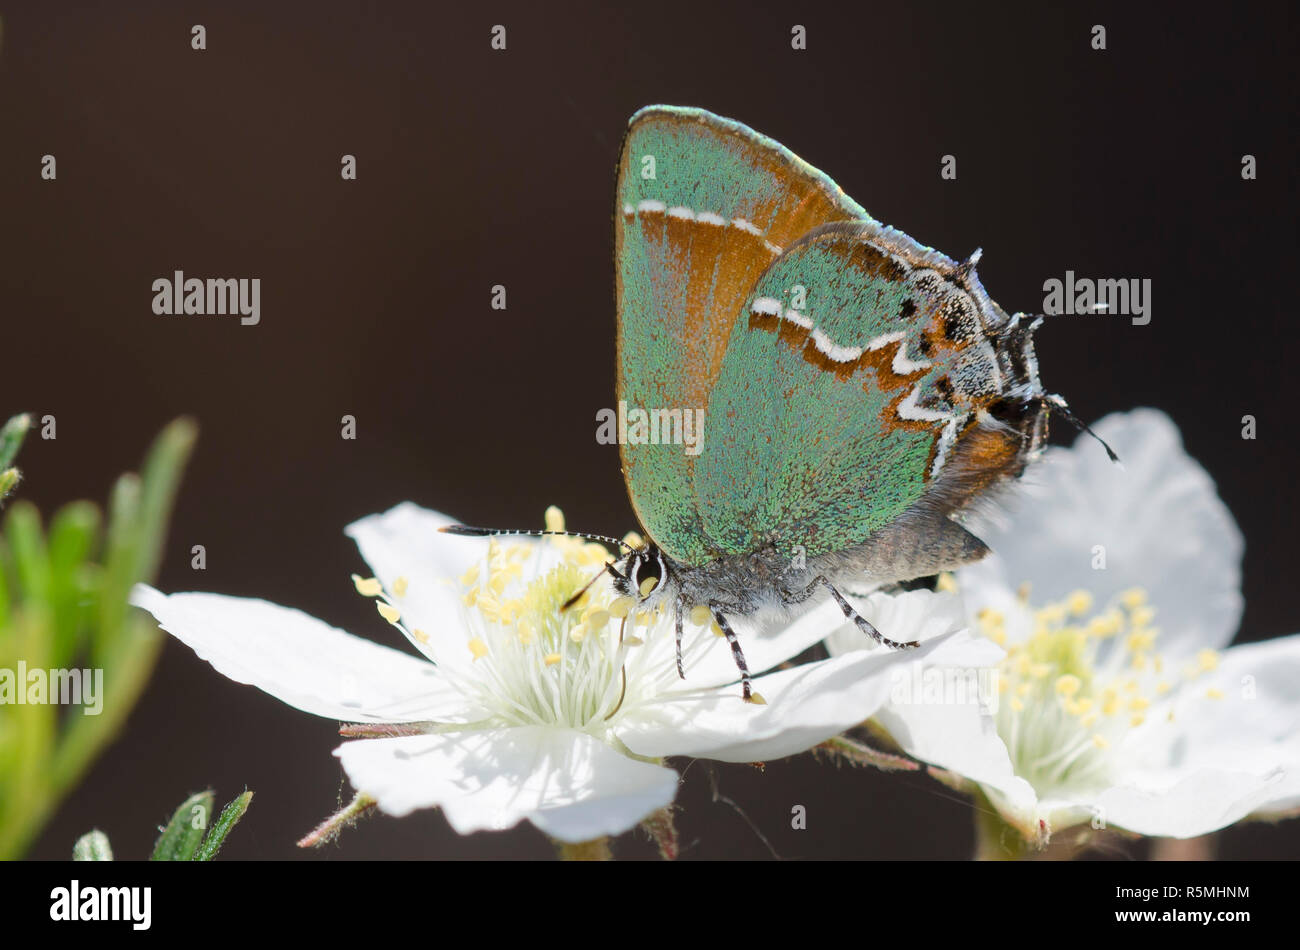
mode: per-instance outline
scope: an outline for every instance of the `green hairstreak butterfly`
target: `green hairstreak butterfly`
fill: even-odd
[[[958,567],[986,555],[987,547],[954,519],[976,499],[1019,474],[1045,438],[1049,409],[1069,414],[1062,399],[1043,392],[1031,338],[1038,321],[1007,313],[988,297],[975,271],[980,252],[959,263],[876,221],[826,176],[771,139],[702,109],[651,105],[632,117],[618,167],[615,219],[618,401],[669,421],[696,412],[708,423],[697,451],[633,431],[620,444],[628,493],[648,541],[606,565],[618,592],[675,611],[679,670],[683,617],[703,605],[728,637],[748,700],[751,680],[731,620],[791,614],[829,595],[866,634],[893,648],[914,646],[885,638],[845,600],[840,587],[895,583]],[[460,534],[543,534],[453,527]]]

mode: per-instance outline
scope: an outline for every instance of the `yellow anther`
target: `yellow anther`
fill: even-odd
[[[1102,749],[1108,748],[1110,744],[1108,740],[1103,736],[1099,734],[1093,734],[1092,741],[1097,748]]]
[[[647,626],[652,622],[654,616],[652,612],[644,610],[637,610],[633,616],[633,620],[636,625]]]
[[[480,573],[480,564],[474,564],[463,574],[459,578],[461,584],[467,588],[477,583]]]
[[[393,589],[395,596],[402,597],[406,594],[409,584],[408,578],[404,576],[399,576],[394,580]]]
[[[534,642],[536,634],[536,626],[534,621],[529,617],[522,617],[517,624],[517,631],[520,642],[526,646],[530,645]]]
[[[1097,712],[1092,712],[1085,715],[1080,719],[1080,723],[1083,728],[1089,728],[1097,722],[1098,716]]]
[[[1148,596],[1143,588],[1135,587],[1126,590],[1119,595],[1119,602],[1128,609],[1133,610],[1145,604]]]
[[[1081,588],[1070,593],[1066,599],[1066,606],[1071,615],[1082,616],[1090,610],[1094,600],[1093,595],[1088,591]]]
[[[565,519],[562,510],[556,506],[552,505],[546,509],[544,517],[546,530],[551,531],[561,531],[565,530]]]
[[[1067,712],[1071,715],[1076,716],[1082,716],[1090,712],[1093,705],[1093,699],[1086,697],[1081,697],[1077,699],[1072,699],[1067,702],[1065,707]]]
[[[526,560],[532,553],[532,548],[527,544],[518,543],[520,544],[512,544],[507,547],[506,554],[507,560],[514,561]]]
[[[633,636],[626,636],[623,640],[623,644],[630,647],[643,646],[645,641],[639,637]]]
[[[1211,687],[1207,690],[1206,695],[1207,698],[1213,700],[1222,700],[1224,697],[1224,693],[1218,688]]]
[[[1042,608],[1035,612],[1034,618],[1036,622],[1050,626],[1056,626],[1062,623],[1066,617],[1066,608],[1063,604],[1055,603]]]
[[[593,630],[598,630],[603,627],[609,622],[611,615],[608,611],[602,608],[598,608],[587,611],[584,615],[583,623]]]
[[[1007,636],[1005,630],[1001,628],[997,628],[985,631],[986,637],[999,645],[1005,645]]]
[[[1135,728],[1143,724],[1145,720],[1145,716],[1141,715],[1134,715],[1130,720],[1130,726]]]
[[[1033,687],[1031,683],[1023,682],[1016,686],[1016,696],[1022,698],[1027,697],[1032,691]]]
[[[999,693],[1006,693],[1010,687],[1008,680],[1000,676],[997,680],[997,688]]]
[[[748,702],[754,705],[768,705],[766,700],[759,692],[753,692],[748,699]]]
[[[634,531],[629,531],[623,538],[624,544],[632,548],[638,549],[644,547],[644,540],[640,534]]]
[[[1155,688],[1157,694],[1162,695],[1166,694],[1171,690],[1171,686],[1167,681],[1163,681],[1158,682]]]
[[[473,607],[477,602],[480,591],[479,587],[475,586],[470,588],[462,597],[462,601],[466,607]]]
[[[1067,698],[1075,696],[1079,691],[1082,685],[1081,680],[1077,676],[1070,674],[1059,676],[1055,682],[1055,689],[1058,694]]]
[[[468,647],[472,655],[474,660],[480,659],[488,654],[488,645],[480,638],[476,637],[468,640]]]
[[[1140,672],[1145,671],[1148,664],[1148,654],[1142,653],[1135,653],[1131,658],[1130,665],[1134,670]]]
[[[1052,672],[1052,666],[1047,663],[1033,663],[1030,667],[1030,675],[1036,678],[1044,678]]]
[[[429,641],[429,637],[422,629],[417,628],[412,630],[411,631],[411,636],[418,642],[422,644],[427,644]]]
[[[1137,652],[1145,650],[1149,650],[1154,646],[1155,638],[1155,631],[1138,629],[1131,633],[1125,640],[1125,644],[1127,649],[1132,652]]]
[[[1023,703],[1019,698],[1013,697],[1010,703],[1011,709],[1016,712],[1020,712],[1025,708]]]
[[[1107,716],[1115,715],[1120,710],[1120,702],[1117,694],[1114,689],[1108,689],[1103,692],[1102,709],[1102,713]]]
[[[1130,623],[1135,627],[1140,628],[1149,626],[1155,618],[1156,612],[1154,608],[1148,605],[1144,605],[1133,609],[1130,615]]]
[[[1219,656],[1215,651],[1208,649],[1202,649],[1197,654],[1197,664],[1200,671],[1211,671],[1217,668],[1219,664]]]
[[[1131,712],[1141,712],[1146,710],[1150,705],[1150,701],[1141,696],[1137,696],[1129,700],[1127,707]]]
[[[715,620],[711,625],[711,629],[714,635],[718,637],[724,637],[725,633],[719,624]]]
[[[549,667],[553,666],[561,661],[562,657],[560,653],[549,653],[544,658],[544,664]]]
[[[639,591],[643,599],[647,597],[656,587],[658,583],[658,578],[648,577],[640,581]]]
[[[627,617],[635,603],[633,598],[625,596],[619,596],[612,601],[608,608],[610,615],[616,619],[623,619]]]
[[[570,640],[575,643],[581,643],[587,632],[585,625],[579,624],[572,629],[569,634]]]
[[[697,626],[705,626],[711,621],[712,615],[708,607],[704,605],[696,605],[690,611],[689,618],[691,623]]]
[[[938,576],[936,584],[936,591],[943,592],[954,593],[958,591],[958,586],[953,575],[949,572],[941,572]]]
[[[358,575],[352,573],[351,577],[355,586],[357,591],[363,596],[372,597],[379,596],[383,591],[382,585],[378,579],[374,578],[362,578]]]
[[[397,624],[400,619],[400,612],[397,608],[386,602],[380,601],[376,603],[377,610],[384,619],[391,624]]]

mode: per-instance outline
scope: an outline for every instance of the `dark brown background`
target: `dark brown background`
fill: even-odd
[[[47,510],[78,496],[102,500],[115,474],[135,466],[155,431],[182,412],[201,422],[201,438],[180,501],[159,586],[268,597],[389,644],[394,638],[347,582],[361,563],[342,526],[408,497],[475,523],[530,527],[556,502],[575,526],[618,534],[633,525],[613,448],[594,444],[594,412],[613,401],[611,217],[615,153],[628,116],[645,103],[698,104],[749,123],[826,170],[878,218],[959,258],[982,245],[984,285],[1007,309],[1039,310],[1042,281],[1071,269],[1082,276],[1152,278],[1154,317],[1145,328],[1116,317],[1057,318],[1038,334],[1044,379],[1087,419],[1144,404],[1170,411],[1247,535],[1244,638],[1296,632],[1293,396],[1296,29],[1285,6],[1219,7],[1216,15],[1094,6],[1063,14],[1034,6],[756,3],[694,3],[603,4],[435,4],[29,3],[6,11],[0,58],[0,308],[0,410],[56,414],[59,439],[25,447],[23,494]],[[225,679],[173,642],[126,730],[50,825],[32,855],[59,859],[88,827],[106,829],[121,857],[143,857],[157,825],[188,792],[213,784],[224,801],[247,784],[258,796],[225,852],[232,857],[302,858],[292,841],[333,808],[343,787],[333,726]],[[836,770],[804,758],[767,768],[717,767],[719,784],[785,857],[962,858],[971,852],[970,808],[929,780]],[[530,827],[461,839],[432,811],[401,820],[377,818],[315,858],[546,857],[550,845]],[[172,273],[262,278],[262,325],[242,328],[236,318],[155,317],[150,282]],[[687,857],[763,857],[768,850],[732,807],[714,801],[703,762],[687,776],[682,827]],[[1295,824],[1231,830],[1221,837],[1224,856],[1295,856],[1300,832]],[[209,554],[206,574],[190,572],[188,549],[201,542]],[[788,830],[792,803],[808,806],[808,831]],[[508,51],[489,50],[491,24],[508,26]],[[958,156],[958,181],[939,180],[941,154]],[[1107,25],[1109,50],[1089,50],[1091,24]],[[358,156],[359,181],[340,180],[341,154]],[[1241,154],[1258,156],[1259,181],[1240,180]],[[508,286],[509,310],[489,310],[489,287]],[[809,50],[789,49],[793,22],[808,27]],[[58,182],[38,178],[44,153],[58,157]],[[358,417],[358,441],[339,439],[342,414]],[[1258,441],[1240,439],[1242,414],[1259,417]],[[193,23],[207,27],[208,50],[190,50]],[[650,853],[630,837],[623,855]]]

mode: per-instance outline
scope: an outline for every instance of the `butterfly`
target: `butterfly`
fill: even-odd
[[[647,540],[605,565],[616,590],[650,609],[664,604],[674,612],[680,676],[683,618],[704,606],[730,644],[746,701],[753,698],[750,675],[733,620],[789,617],[829,597],[868,637],[896,650],[918,645],[888,639],[854,609],[841,590],[896,583],[949,570],[985,557],[989,548],[956,520],[973,503],[1020,474],[1045,440],[1049,413],[1055,409],[1077,424],[1060,397],[1044,393],[1031,336],[1041,320],[1008,314],[988,297],[976,273],[979,251],[960,263],[875,220],[827,176],[774,141],[737,122],[697,108],[650,106],[633,115],[622,146],[615,198],[618,402],[669,421],[696,412],[708,424],[695,451],[631,427],[620,448],[626,488]],[[452,526],[457,534],[545,534]]]

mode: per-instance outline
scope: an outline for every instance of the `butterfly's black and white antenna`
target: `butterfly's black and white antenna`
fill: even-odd
[[[1112,462],[1119,463],[1120,459],[1113,449],[1085,423],[1074,414],[1068,407],[1065,400],[1060,395],[1048,395],[1046,400],[1063,418],[1081,432],[1089,435],[1102,445]]]
[[[620,547],[631,553],[639,550],[625,541],[609,536],[565,530],[535,529],[490,529],[454,524],[441,527],[439,532],[467,537],[526,536],[530,537],[555,536],[578,537]],[[561,605],[560,611],[566,610],[575,604],[605,572],[616,578],[626,580],[627,576],[617,570],[611,562],[607,562],[599,572],[588,583]]]
[[[439,528],[440,532],[459,536],[474,537],[515,536],[560,536],[579,537],[621,547],[630,552],[637,549],[625,541],[608,536],[565,530],[535,529],[492,529],[453,524]]]

